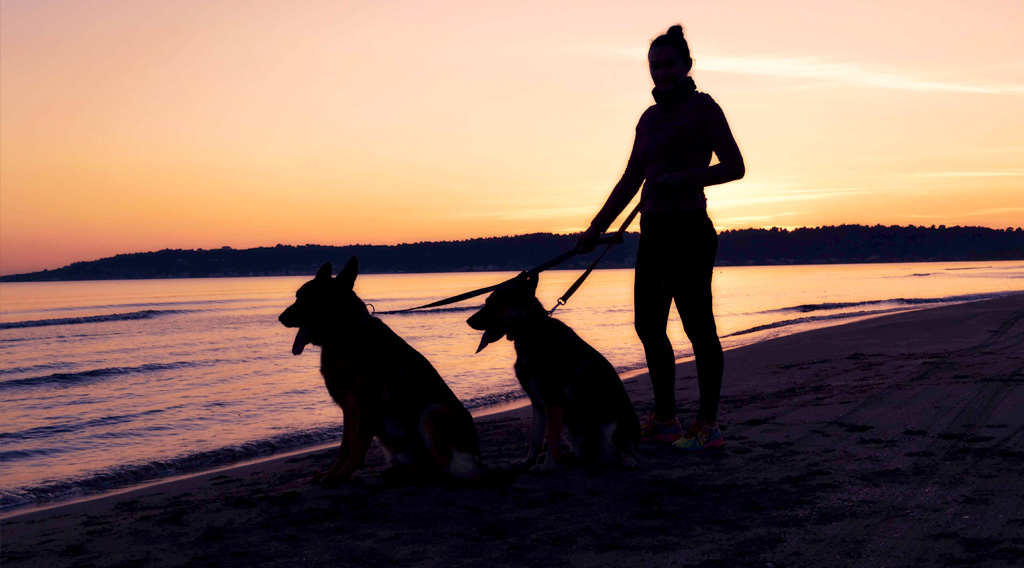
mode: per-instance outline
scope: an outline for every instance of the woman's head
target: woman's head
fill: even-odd
[[[671,90],[677,87],[688,74],[692,66],[689,48],[680,25],[674,25],[664,34],[659,36],[652,41],[648,54],[649,69],[656,88],[663,90]]]

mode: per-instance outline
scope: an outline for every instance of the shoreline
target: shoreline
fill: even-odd
[[[840,259],[781,259],[773,262],[763,261],[748,261],[716,260],[715,268],[728,267],[826,266],[845,265],[927,264],[932,263],[974,263],[993,262],[998,263],[1023,262],[1023,258],[1006,258],[1000,257],[979,259],[957,258],[948,259],[932,258],[901,260],[883,259],[844,260]],[[153,276],[126,278],[38,279],[20,279],[30,273],[0,275],[0,283],[92,282],[112,282],[158,280],[196,280],[226,278],[284,278],[309,277],[311,273],[295,271],[290,273],[221,273],[198,276]],[[366,275],[462,274],[485,273],[493,272],[502,273],[518,273],[520,269],[510,267],[506,269],[484,267],[461,270],[402,271],[369,271],[360,273]],[[629,270],[634,268],[633,260],[622,263],[609,263],[594,270]],[[579,271],[585,268],[585,266],[553,267],[547,271]],[[51,271],[61,270],[66,266]]]
[[[269,461],[295,458],[336,448],[339,441],[327,441],[308,446],[297,447],[252,458],[165,476],[159,476],[139,482],[74,496],[19,505],[0,511],[0,521],[29,513],[134,493],[165,484],[175,484],[202,475],[228,472],[232,469],[258,465]],[[771,334],[771,330],[780,328],[748,330],[727,335],[722,337],[725,353],[729,353],[770,341],[802,334],[811,333],[885,317],[984,301],[1012,296],[1014,292],[983,294],[990,297],[976,300],[950,299],[949,303],[936,300],[935,305],[930,303],[889,309],[879,312],[835,315],[835,320],[819,327],[795,331],[791,333]],[[475,420],[508,414],[513,415],[527,407],[529,402],[525,395],[517,399],[468,409]],[[619,373],[624,384],[647,375],[646,366]],[[730,338],[760,332],[770,332],[750,343],[742,342],[736,345],[725,345]],[[675,360],[676,367],[694,361],[691,355]],[[798,328],[804,324],[798,321],[794,324]],[[526,412],[521,416],[528,418],[530,413]]]
[[[525,474],[499,487],[414,486],[388,487],[380,480],[383,458],[372,448],[367,467],[342,488],[324,489],[309,482],[310,474],[332,461],[335,444],[100,496],[0,517],[4,532],[3,566],[251,565],[288,567],[301,561],[362,566],[469,564],[503,566],[570,564],[580,565],[831,566],[1001,566],[1024,562],[1024,501],[1015,489],[1024,475],[1024,293],[996,299],[902,312],[775,338],[729,351],[720,418],[727,443],[725,451],[689,456],[654,443],[640,445],[640,470],[566,469],[547,474]],[[523,407],[476,418],[486,466],[499,466],[521,456],[529,429],[529,409]],[[677,363],[677,404],[682,421],[691,416],[697,392],[693,361]],[[641,416],[653,405],[649,383],[640,372],[625,385]]]

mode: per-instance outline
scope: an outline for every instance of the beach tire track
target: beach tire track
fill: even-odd
[[[1022,466],[1010,471],[1004,470],[981,476],[971,473],[983,470],[982,464],[991,457],[1000,455],[1003,449],[1019,442],[1024,435],[1024,425],[991,445],[979,448],[976,443],[987,441],[978,435],[994,412],[1018,385],[999,381],[981,384],[978,390],[927,447],[909,467],[891,471],[897,482],[888,504],[889,514],[871,529],[862,531],[859,542],[846,543],[856,548],[873,548],[872,558],[899,558],[909,566],[934,554],[939,540],[943,550],[973,547],[974,560],[998,559],[1002,554],[1011,553],[999,548],[1006,542],[991,538],[985,547],[972,546],[972,539],[964,534],[968,526],[983,523],[989,526],[979,532],[992,535],[1019,509],[1023,498],[983,504],[987,514],[970,524],[970,505],[978,506],[977,497],[986,485],[1006,486],[1019,482]],[[946,530],[937,530],[935,526],[909,521],[909,515],[922,510],[931,510],[934,515],[943,515]]]
[[[948,362],[944,360],[928,360],[923,363],[924,368],[915,374],[902,380],[891,381],[880,390],[872,388],[875,392],[862,399],[853,406],[840,414],[830,421],[823,423],[826,428],[830,426],[845,432],[850,426],[849,417],[861,410],[872,406],[890,397],[894,393],[927,379],[937,370],[947,366]],[[744,435],[753,429],[780,420],[804,410],[804,405],[794,405],[787,410],[764,418],[752,420],[729,429],[735,434]],[[820,385],[820,379],[816,378],[802,382],[769,395],[775,397],[782,392],[786,392],[786,398],[790,398],[793,393],[813,390]],[[847,374],[860,373],[860,368],[849,368],[837,373],[832,373],[833,378]],[[798,444],[817,434],[809,429],[808,433],[793,439],[793,443]]]
[[[857,363],[834,359],[840,368],[830,371],[840,387],[829,398],[836,401],[854,389],[867,388],[874,391],[824,424],[825,433],[834,439],[874,427],[858,423],[857,415],[884,412],[885,400],[907,390],[910,398],[924,404],[927,398],[918,395],[949,387],[960,389],[969,386],[968,395],[946,411],[939,409],[930,414],[941,430],[909,466],[882,469],[869,465],[853,478],[843,491],[868,497],[867,507],[882,507],[878,522],[852,530],[840,529],[828,544],[848,558],[864,558],[865,565],[878,566],[878,559],[892,559],[883,565],[913,565],[919,560],[931,565],[965,557],[981,565],[1002,566],[1021,550],[1008,536],[1016,526],[1024,498],[999,499],[1000,488],[1017,486],[1024,473],[1024,452],[1019,452],[1024,426],[1001,436],[978,435],[996,411],[1023,384],[1021,367],[1007,369],[1004,351],[1018,347],[1024,335],[1013,331],[1024,318],[1024,311],[1007,318],[978,345],[955,351],[889,356],[855,354]],[[797,399],[813,393],[819,377],[770,393],[758,393],[751,402],[769,403],[784,393],[790,401],[789,407],[729,429],[737,440],[805,410],[805,405]],[[821,432],[808,425],[803,434],[785,441],[783,453],[816,446],[811,437]],[[857,376],[875,369],[888,380],[853,381]],[[900,361],[921,361],[917,372],[910,372]],[[936,523],[923,523],[914,516],[918,513],[938,519]],[[967,370],[975,379],[966,384],[961,380]],[[821,504],[821,516],[826,517],[829,504]],[[829,531],[840,526],[823,525],[821,529]],[[884,460],[885,450],[877,454]]]
[[[1024,318],[1024,311],[1021,311],[1008,318],[986,339],[973,350],[978,351],[982,351],[986,349],[991,345],[995,343],[1007,333],[1010,329]]]
[[[919,559],[929,554],[940,541],[953,541],[966,553],[971,555],[970,563],[988,560],[998,562],[1019,556],[1013,551],[1012,538],[996,538],[1002,532],[1014,535],[1018,530],[1005,528],[1019,513],[1024,502],[1024,496],[1020,495],[1015,499],[989,499],[993,487],[1011,487],[1019,483],[1024,467],[1018,457],[1016,467],[1001,456],[1011,453],[1008,448],[1019,447],[1024,431],[1023,426],[989,447],[974,448],[970,438],[951,439],[942,454],[915,464],[916,473],[932,472],[930,479],[923,479],[916,484],[918,497],[906,506],[914,510],[921,508],[942,506],[946,530],[929,529],[920,524],[902,534],[902,538],[894,543],[889,552],[892,557]],[[964,427],[979,415],[979,407],[974,407],[962,417]],[[944,495],[946,501],[939,503],[932,502],[932,495]],[[995,389],[983,403],[991,403]],[[993,467],[992,459],[998,460],[999,467]],[[980,428],[973,427],[971,431],[976,433]]]
[[[849,417],[859,411],[872,406],[909,386],[925,381],[937,371],[946,368],[955,368],[957,364],[956,359],[962,356],[998,352],[1020,345],[1024,340],[1024,333],[1011,336],[1008,344],[991,349],[1005,336],[1007,332],[1024,319],[1024,311],[1020,311],[1002,322],[1000,326],[978,345],[958,351],[920,355],[929,358],[923,363],[924,368],[918,373],[904,380],[894,380],[882,389],[873,393],[829,423],[829,425],[843,429],[847,428]],[[745,435],[752,429],[776,421],[803,410],[802,405],[795,405],[792,409],[748,422],[730,429],[736,435]],[[767,393],[768,397],[775,397],[784,392],[789,399],[793,394],[813,390],[821,384],[817,377],[788,387],[783,391]],[[848,358],[859,355],[861,360],[867,360],[880,355],[851,354]],[[809,433],[793,440],[794,444],[804,441],[814,433]],[[859,368],[849,368],[834,376],[858,372]],[[830,362],[826,360],[812,362],[818,364]],[[1013,382],[1014,373],[1006,380]],[[754,396],[755,400],[766,398]],[[896,358],[886,357],[891,360]]]

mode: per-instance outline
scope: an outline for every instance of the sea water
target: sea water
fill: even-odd
[[[300,357],[290,353],[295,330],[284,328],[276,319],[307,277],[266,277],[157,280],[20,283],[0,283],[0,511],[63,499],[340,440],[341,411],[331,401],[318,373],[318,348],[310,345]],[[893,312],[995,297],[1024,290],[1024,262],[972,262],[748,267],[719,267],[714,274],[715,314],[724,346],[730,348],[788,334]],[[478,410],[523,398],[512,369],[515,354],[509,341],[498,342],[475,354],[481,336],[464,322],[484,301],[479,297],[454,306],[379,317],[430,360],[465,406]],[[644,355],[632,326],[632,270],[598,270],[556,315],[607,357],[622,374],[645,367]],[[354,286],[360,297],[380,311],[410,307],[502,281],[513,273],[361,275]],[[574,271],[548,271],[541,276],[537,297],[549,308],[579,274]],[[690,356],[690,348],[674,312],[668,326],[678,359]]]

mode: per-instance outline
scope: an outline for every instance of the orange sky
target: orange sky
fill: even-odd
[[[652,101],[645,57],[647,42],[675,22],[683,23],[694,55],[697,88],[713,95],[725,110],[747,162],[744,180],[708,189],[710,213],[719,229],[856,223],[1021,226],[1024,215],[1024,10],[1022,2],[848,2],[735,0],[728,2],[541,2],[143,1],[1,1],[0,6],[0,274],[19,273],[122,253],[169,248],[303,244],[390,243],[583,229],[600,206],[624,167],[637,118]]]

